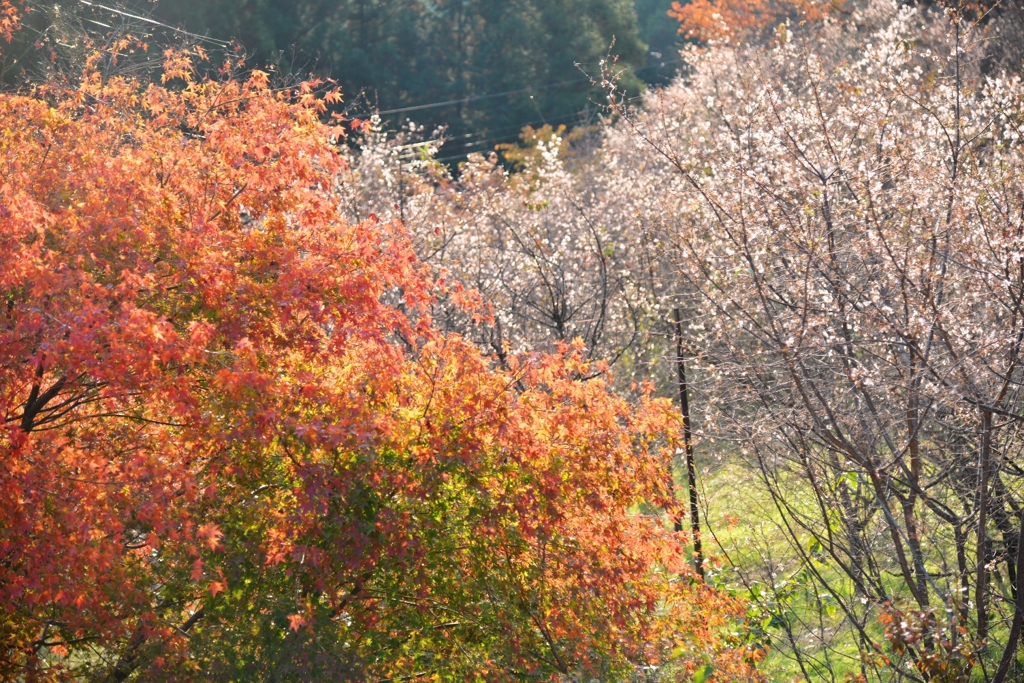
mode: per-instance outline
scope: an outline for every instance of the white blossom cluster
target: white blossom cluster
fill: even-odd
[[[667,292],[658,273],[660,244],[649,223],[652,214],[639,209],[646,194],[644,174],[630,174],[626,180],[602,148],[588,156],[566,155],[567,143],[556,135],[538,143],[521,170],[510,174],[494,156],[471,155],[454,179],[449,168],[433,160],[438,142],[408,142],[418,132],[414,130],[395,136],[372,133],[352,156],[350,172],[341,182],[343,201],[352,219],[403,220],[421,256],[441,274],[478,293],[489,309],[491,321],[473,326],[454,307],[437,312],[455,329],[471,335],[497,356],[532,349],[551,349],[558,343],[582,339],[591,357],[629,366],[628,375],[649,376],[648,362],[660,363],[665,326],[658,322],[659,308]]]

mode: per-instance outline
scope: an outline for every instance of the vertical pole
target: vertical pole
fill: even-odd
[[[680,405],[683,418],[683,429],[690,509],[691,527],[693,539],[693,554],[696,573],[704,580],[704,576],[699,519],[699,511],[696,481],[696,475],[692,443],[691,423],[688,398],[688,387],[686,378],[683,351],[683,340],[680,311],[677,306],[673,311],[674,326],[676,342],[676,355]]]
[[[396,158],[398,167],[399,189],[399,200],[400,218],[403,228],[406,228],[404,213],[405,196],[404,195],[404,178],[402,172],[402,160],[401,155],[402,151],[400,151]]]
[[[977,638],[984,641],[988,634],[987,595],[987,564],[989,557],[987,538],[987,523],[988,493],[990,478],[991,427],[992,415],[989,410],[982,410],[982,427],[979,472],[978,510],[979,514],[977,536],[977,579],[975,600],[977,613]]]

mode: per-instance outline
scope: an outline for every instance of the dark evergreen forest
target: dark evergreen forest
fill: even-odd
[[[420,0],[411,3],[388,0],[163,0],[150,8],[153,18],[215,39],[239,41],[256,65],[332,77],[341,84],[348,106],[355,116],[381,110],[388,126],[398,127],[412,120],[430,132],[441,125],[447,128],[444,156],[457,157],[515,139],[524,125],[575,125],[592,118],[603,99],[593,81],[600,78],[602,60],[613,59],[623,88],[634,96],[648,84],[664,83],[678,68],[676,21],[666,15],[671,0]]]

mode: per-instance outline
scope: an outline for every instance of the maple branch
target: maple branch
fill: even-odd
[[[62,376],[44,392],[40,393],[40,384],[43,370],[40,362],[37,373],[38,381],[34,383],[28,399],[25,404],[21,418],[21,430],[27,433],[33,430],[35,418],[48,402],[57,395],[67,382],[67,376]]]
[[[378,679],[376,683],[393,683],[399,681],[409,681],[428,676],[436,672],[436,670],[429,670],[392,678]]]
[[[104,683],[120,683],[126,680],[137,670],[141,663],[139,659],[140,650],[147,641],[143,624],[140,620],[124,654],[119,659],[108,676],[104,679]],[[205,615],[205,607],[200,607],[180,626],[172,628],[185,636]]]
[[[220,216],[248,187],[248,183],[243,183],[224,204],[221,208],[216,211],[208,220],[211,222]]]
[[[104,679],[104,683],[119,683],[126,680],[135,670],[138,666],[137,658],[139,650],[146,641],[145,633],[141,619],[136,626],[134,633],[130,639],[125,653],[121,656],[108,676]]]
[[[187,634],[195,624],[205,616],[205,607],[202,607],[196,611],[180,626],[175,629],[184,634]]]

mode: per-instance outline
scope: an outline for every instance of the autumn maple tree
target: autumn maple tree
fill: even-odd
[[[744,605],[694,579],[684,559],[685,539],[671,530],[668,461],[677,445],[679,423],[673,408],[640,386],[629,401],[610,391],[606,366],[586,361],[580,345],[562,345],[555,354],[509,354],[500,365],[457,335],[438,332],[429,314],[437,296],[475,316],[485,310],[418,260],[401,222],[345,221],[338,206],[341,130],[324,113],[339,94],[309,82],[275,90],[261,71],[213,80],[194,73],[203,51],[171,50],[160,84],[103,76],[94,57],[73,86],[49,84],[25,95],[0,94],[0,398],[4,424],[0,437],[0,675],[38,681],[84,676],[101,680],[357,680],[422,676],[440,680],[627,678],[642,669],[665,680],[716,671],[717,680],[750,680],[756,658],[738,627]]]

